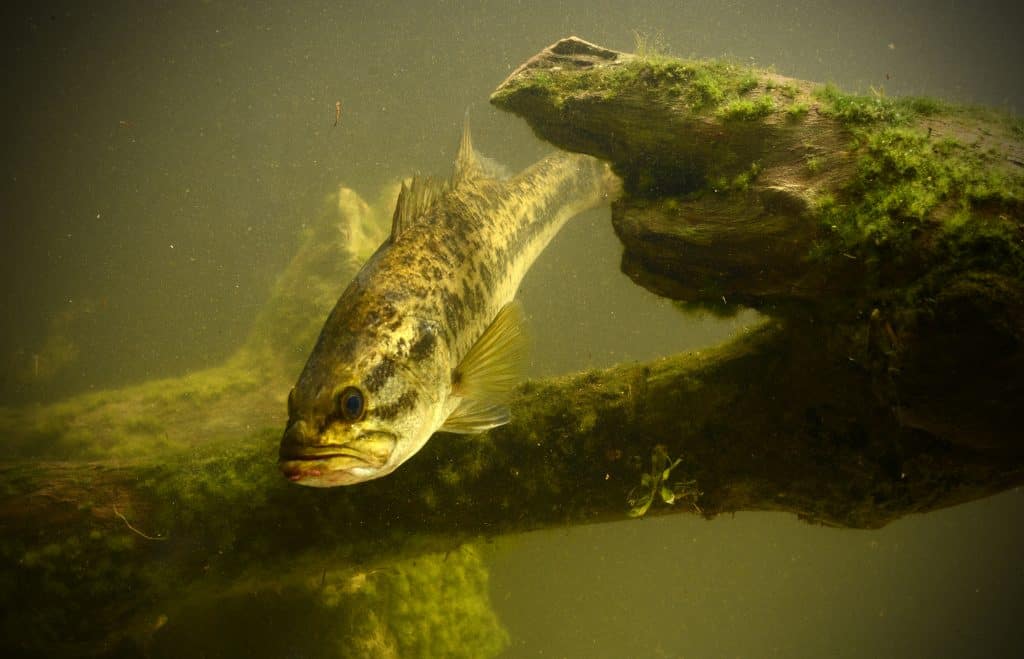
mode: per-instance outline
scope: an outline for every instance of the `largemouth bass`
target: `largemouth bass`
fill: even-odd
[[[467,125],[463,132],[452,177],[445,182],[416,177],[401,189],[392,222],[392,232],[343,293],[325,323],[318,340],[288,400],[288,423],[280,446],[280,467],[287,479],[317,488],[351,484],[386,476],[422,448],[436,430],[475,434],[508,422],[510,393],[516,384],[524,346],[519,305],[513,300],[521,281],[531,264],[570,217],[604,202],[617,191],[618,180],[604,164],[588,156],[563,153],[548,156],[507,181],[486,175],[473,149]]]

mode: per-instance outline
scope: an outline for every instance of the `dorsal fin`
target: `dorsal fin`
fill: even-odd
[[[406,228],[419,221],[443,195],[463,182],[484,175],[485,171],[472,145],[469,124],[469,115],[467,110],[464,121],[463,130],[455,161],[454,171],[450,181],[441,181],[431,177],[414,176],[410,184],[402,183],[392,221],[391,241],[396,240]]]
[[[392,242],[407,228],[421,219],[447,190],[447,184],[434,178],[415,175],[412,179],[410,184],[402,183],[392,220],[392,228],[390,238]]]
[[[469,123],[469,112],[467,111],[464,120],[463,130],[456,157],[452,179],[452,187],[457,186],[461,182],[474,177],[480,175],[481,169],[475,152],[472,145]]]

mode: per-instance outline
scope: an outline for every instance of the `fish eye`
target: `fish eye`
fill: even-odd
[[[337,395],[336,402],[336,408],[339,414],[346,420],[352,422],[357,421],[362,418],[365,411],[365,400],[363,394],[358,388],[349,386],[344,389]]]

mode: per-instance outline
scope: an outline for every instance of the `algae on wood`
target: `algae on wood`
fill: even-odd
[[[161,619],[170,633],[193,613],[250,592],[285,591],[319,598],[317,584],[330,572],[344,608],[350,604],[343,585],[420,554],[452,550],[466,540],[545,527],[628,519],[657,454],[681,460],[668,479],[681,497],[673,506],[656,499],[647,515],[683,512],[711,515],[740,510],[787,510],[816,523],[873,529],[910,512],[922,512],[986,496],[1023,481],[1020,463],[946,444],[898,425],[894,416],[844,392],[870,387],[856,366],[819,361],[820,353],[805,350],[803,332],[769,323],[721,348],[635,365],[527,383],[516,393],[513,422],[482,437],[438,435],[402,469],[386,478],[347,488],[320,490],[296,487],[279,476],[274,465],[278,432],[269,432],[183,453],[161,452],[126,463],[50,463],[6,465],[0,475],[6,489],[2,511],[5,596],[33,605],[8,618],[8,639],[29,628],[34,647],[54,651],[56,639],[75,640],[68,654],[96,653],[116,642],[135,648],[158,639]]]
[[[740,303],[782,319],[814,320],[822,331],[808,349],[828,350],[834,359],[853,359],[869,374],[880,404],[894,410],[901,422],[957,444],[1021,454],[1024,448],[1017,418],[1024,407],[1024,121],[979,108],[961,108],[926,99],[888,99],[880,91],[864,97],[764,70],[714,61],[687,61],[660,55],[630,56],[570,37],[557,42],[518,68],[493,94],[491,103],[525,117],[539,136],[563,148],[605,158],[626,182],[624,196],[613,205],[613,224],[625,248],[621,268],[638,283],[659,294],[724,314]]]
[[[268,657],[300,652],[307,656],[494,656],[507,645],[508,637],[488,605],[487,572],[477,550],[457,539],[431,542],[409,533],[396,540],[387,529],[390,516],[366,514],[382,501],[360,507],[340,490],[328,497],[288,484],[276,469],[277,445],[285,420],[285,397],[338,293],[385,234],[397,186],[384,194],[386,208],[373,208],[349,188],[339,188],[317,220],[304,227],[303,244],[276,283],[246,342],[225,364],[203,371],[80,396],[55,404],[3,410],[0,452],[0,593],[10,606],[0,622],[4,656],[178,656],[189,649]],[[273,616],[273,630],[252,629],[253,615]]]

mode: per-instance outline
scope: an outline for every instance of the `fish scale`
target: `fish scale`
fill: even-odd
[[[446,183],[417,177],[401,190],[390,236],[367,262],[338,300],[289,398],[289,420],[281,445],[281,469],[289,479],[302,484],[323,487],[361,482],[386,475],[418,451],[435,431],[479,432],[508,421],[507,404],[520,351],[519,314],[513,300],[525,272],[571,216],[606,201],[618,188],[618,181],[603,164],[589,156],[559,153],[546,157],[508,181],[487,176],[474,153],[467,126],[463,134],[453,176]]]

